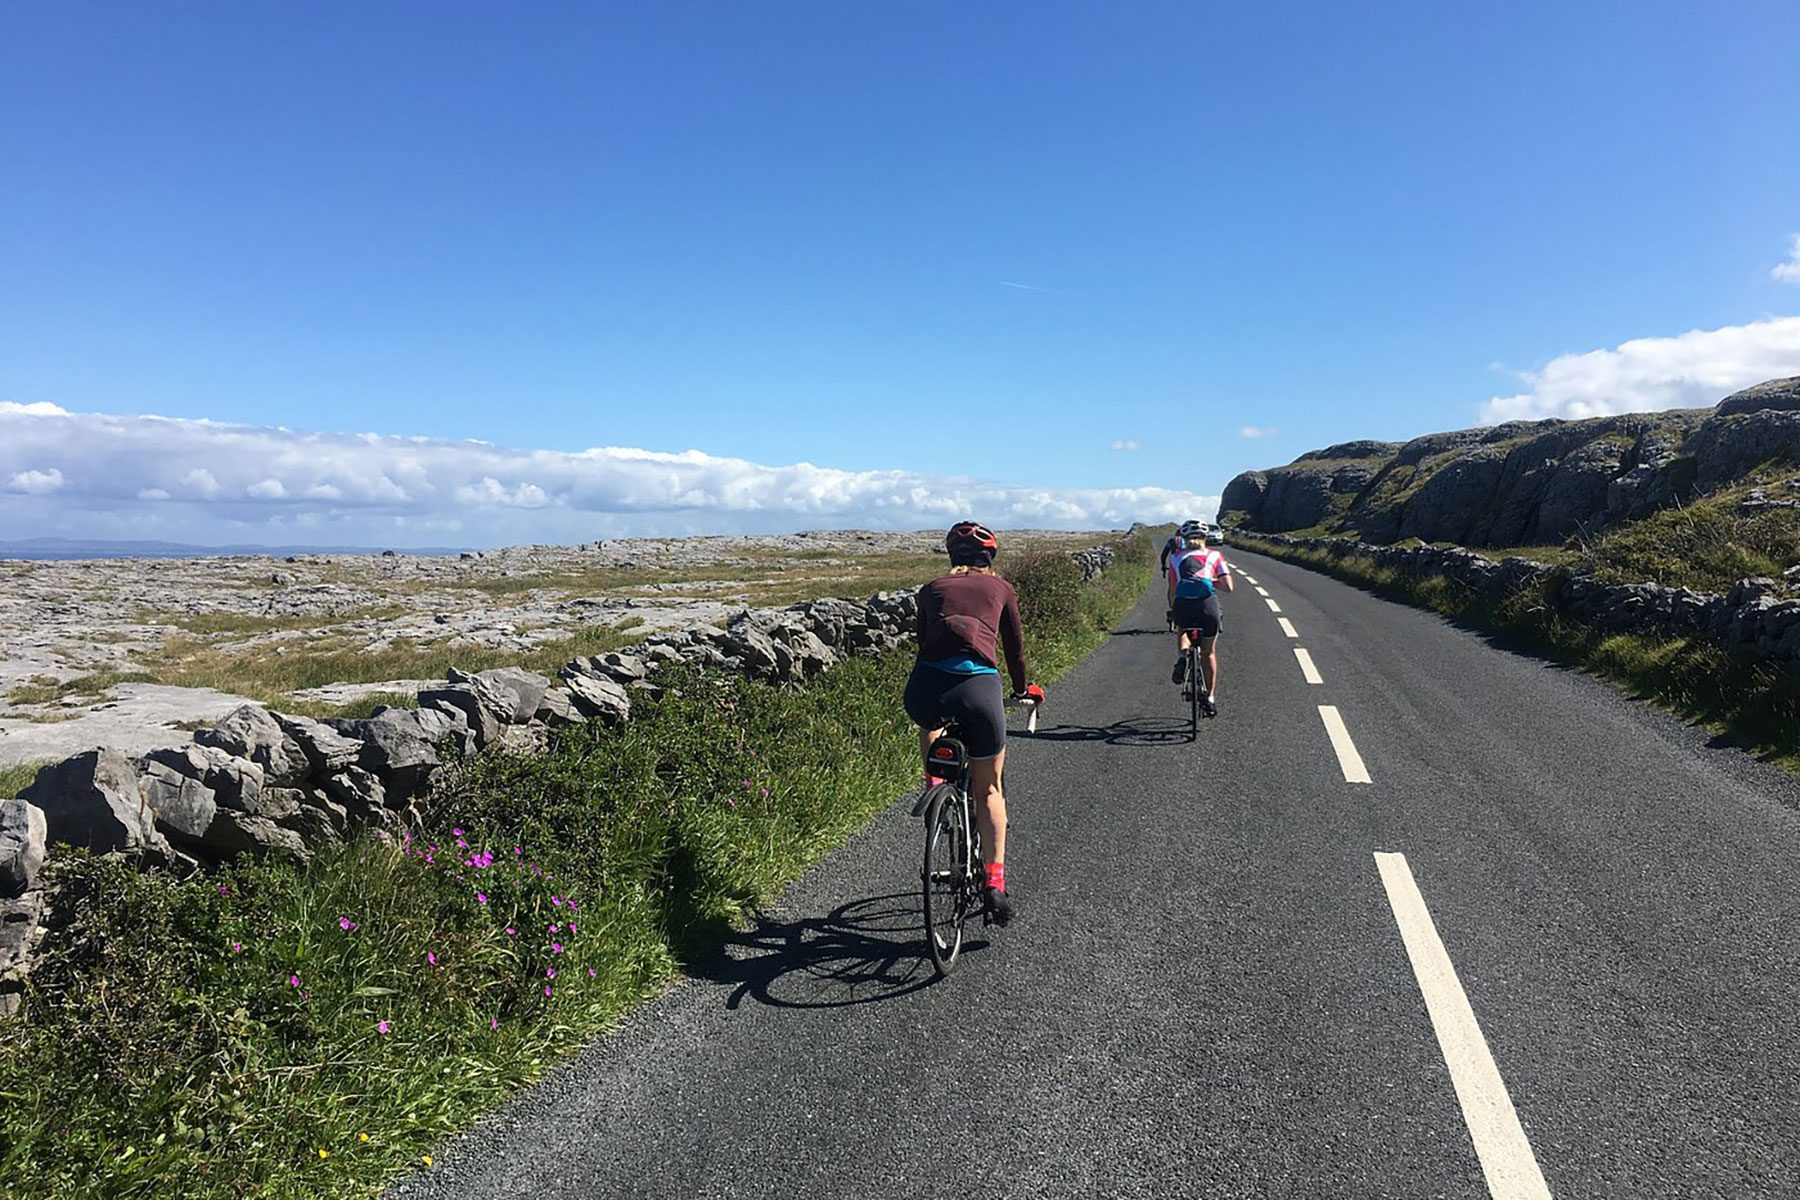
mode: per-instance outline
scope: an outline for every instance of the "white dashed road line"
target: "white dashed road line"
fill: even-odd
[[[1270,598],[1264,597],[1265,601],[1271,612],[1278,613],[1282,611],[1280,607],[1276,601]]]
[[[1289,619],[1285,617],[1279,617],[1278,622],[1282,630],[1287,637],[1291,639],[1297,639],[1299,635]]]
[[[1551,1194],[1473,1012],[1403,854],[1377,852],[1374,857],[1459,1102],[1493,1200],[1550,1200]]]
[[[1260,596],[1267,598],[1269,594],[1262,586],[1255,586],[1254,589]]]
[[[1371,782],[1366,766],[1346,727],[1336,706],[1320,705],[1319,713],[1337,757],[1346,782],[1367,784]]]
[[[1323,680],[1308,651],[1304,648],[1295,648],[1294,652],[1304,677],[1309,684],[1318,685],[1322,684]]]
[[[1257,580],[1245,574],[1243,577],[1247,582],[1254,586],[1257,584]]]

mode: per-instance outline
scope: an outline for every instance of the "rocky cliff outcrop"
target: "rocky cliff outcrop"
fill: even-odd
[[[1243,473],[1226,485],[1221,506],[1222,520],[1271,534],[1313,529],[1383,544],[1406,538],[1480,546],[1551,544],[1637,518],[1737,481],[1766,462],[1800,462],[1800,381],[1799,377],[1770,381],[1727,397],[1714,409],[1623,415],[1575,421],[1546,420],[1427,435],[1405,443],[1353,442],[1309,453],[1287,466]]]

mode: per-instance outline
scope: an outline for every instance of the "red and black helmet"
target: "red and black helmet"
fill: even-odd
[[[945,545],[953,565],[983,566],[991,564],[998,551],[998,542],[992,531],[979,523],[966,521],[957,524],[946,534]]]

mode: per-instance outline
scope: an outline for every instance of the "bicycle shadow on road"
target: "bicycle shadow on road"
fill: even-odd
[[[726,1004],[737,1010],[747,998],[777,1008],[836,1008],[892,1000],[935,983],[936,975],[924,949],[921,896],[915,891],[850,900],[825,916],[791,921],[761,915],[752,929],[727,935],[722,946],[704,960],[691,965],[689,973],[699,978],[737,985]],[[981,949],[987,943],[974,937],[964,943],[963,954]]]
[[[1185,743],[1191,740],[1190,721],[1184,717],[1137,717],[1102,726],[1059,725],[1040,729],[1032,736],[1034,740],[1069,742],[1101,742],[1121,746],[1155,746]]]

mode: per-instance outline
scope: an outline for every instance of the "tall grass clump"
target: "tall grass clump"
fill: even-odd
[[[20,764],[14,765],[0,766],[0,800],[11,799],[33,782],[41,764]]]
[[[1029,551],[1002,565],[1002,573],[1019,594],[1029,667],[1037,681],[1052,681],[1103,641],[1114,625],[1133,607],[1154,579],[1156,530],[1121,536],[1112,543],[1115,553],[1113,565],[1100,579],[1083,584],[1079,569],[1065,553]]]

